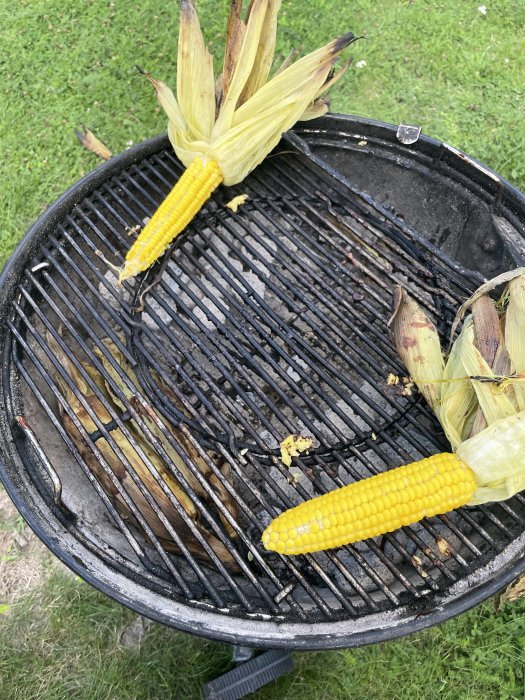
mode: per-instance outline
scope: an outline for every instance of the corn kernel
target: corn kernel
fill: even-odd
[[[285,554],[300,554],[339,546],[389,532],[403,526],[416,522],[424,517],[443,513],[465,504],[476,490],[476,484],[473,473],[456,455],[443,453],[355,483],[333,492],[306,502],[278,516],[263,533],[263,543],[266,548]],[[342,511],[334,518],[332,514],[334,501]],[[302,535],[292,540],[289,533],[295,530]]]
[[[183,231],[222,181],[223,177],[218,163],[212,159],[208,159],[205,163],[202,158],[196,157],[152,217],[130,249],[127,254],[124,266],[119,274],[119,282],[131,278],[150,267],[164,252],[176,236]]]

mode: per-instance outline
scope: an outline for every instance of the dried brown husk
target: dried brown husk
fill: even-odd
[[[221,501],[235,519],[236,515],[236,506],[226,488],[214,473],[185,434],[170,423],[162,416],[151,409],[149,412],[141,411],[141,415],[148,428],[159,441],[168,455],[170,460],[182,474],[196,494],[203,499],[209,499],[209,494],[205,488],[172,445],[163,430],[168,430],[187,454],[202,476],[206,479]],[[113,380],[128,401],[133,401],[135,393],[128,385],[119,371],[115,368],[106,355],[99,347],[95,347],[94,351],[101,361],[107,373]],[[131,381],[134,386],[138,386],[138,381],[131,367],[116,345],[109,339],[104,339],[103,343],[120,368]],[[156,376],[159,385],[172,403],[180,410],[184,412],[183,408],[179,400],[167,386]],[[125,407],[110,384],[106,382],[106,388],[113,400],[123,411]],[[235,538],[237,534],[227,519],[220,514],[222,522],[230,537]],[[222,472],[226,477],[230,476],[228,468],[223,465]],[[136,408],[141,410],[141,405],[137,401]]]
[[[110,149],[91,131],[87,128],[83,127],[82,131],[78,130],[75,130],[75,134],[82,145],[88,150],[105,160],[109,160],[112,156]]]
[[[525,596],[525,575],[523,575],[512,582],[496,599],[496,610],[499,611],[507,603],[511,603]]]
[[[263,25],[258,43],[257,51],[251,72],[239,99],[239,105],[244,103],[248,99],[267,82],[273,61],[276,41],[277,27],[277,17],[281,4],[281,0],[267,0],[265,16]],[[251,0],[249,14],[254,6],[254,0]]]
[[[441,391],[440,381],[443,375],[444,363],[438,332],[432,321],[417,302],[401,287],[396,287],[394,294],[394,312],[388,324],[399,356],[404,363],[412,379],[435,413],[440,405]]]
[[[104,469],[96,453],[85,439],[75,422],[77,420],[89,435],[98,430],[98,426],[87,410],[84,401],[101,423],[106,424],[114,419],[114,407],[101,376],[94,367],[77,359],[79,363],[99,388],[104,400],[98,398],[75,365],[61,348],[49,332],[47,340],[55,355],[72,380],[83,400],[70,388],[65,380],[57,374],[56,379],[62,394],[71,409],[69,413],[60,403],[59,408],[64,426],[83,459],[113,502],[121,515],[141,528],[114,481],[118,481],[155,535],[168,551],[179,552],[178,548],[165,525],[158,516],[159,511],[164,516],[193,555],[206,563],[211,564],[209,557],[171,501],[152,471],[152,467],[192,520],[204,539],[222,562],[233,571],[238,570],[238,565],[223,543],[198,522],[198,514],[194,504],[174,478],[163,461],[133,421],[128,421],[127,428],[137,445],[138,451],[120,428],[111,430],[111,436],[124,458],[126,465],[108,441],[102,437],[96,441],[96,447],[112,471],[114,479]],[[129,472],[130,467],[152,497],[156,507],[151,506]],[[146,462],[140,457],[139,450],[146,454]]]
[[[521,267],[513,270],[507,271],[489,280],[478,288],[461,306],[458,310],[451,328],[450,338],[453,339],[456,331],[467,310],[471,307],[474,301],[482,296],[487,294],[499,286],[525,274],[525,267]]]
[[[510,364],[508,354],[505,347],[505,341],[500,318],[493,300],[486,294],[474,300],[472,304],[472,315],[474,330],[474,344],[489,367],[497,377],[507,373]],[[487,426],[487,421],[480,405],[476,413],[469,436],[475,435]],[[512,387],[509,383],[505,390],[505,394],[512,404],[514,409],[517,409],[516,397]],[[494,383],[493,390],[501,390]]]
[[[487,425],[506,417],[514,415],[516,411],[515,407],[493,371],[474,344],[474,329],[472,323],[472,333],[469,333],[466,342],[462,344],[461,359],[467,376],[471,378],[471,382],[478,399],[479,405]]]
[[[217,81],[216,90],[216,101],[218,109],[222,104],[224,95],[228,92],[233,72],[238,59],[244,36],[247,27],[241,17],[241,12],[243,0],[231,0],[230,12],[228,17],[226,35],[226,40],[222,72]]]
[[[193,455],[194,462],[199,466],[201,472],[209,482],[225,507],[235,519],[237,515],[237,508],[234,500],[226,487],[223,483],[213,472],[208,465],[201,457],[193,445],[184,433],[171,425],[171,427],[180,443],[188,453]],[[184,407],[174,393],[158,375],[154,374],[155,380],[175,407],[176,406],[181,412],[185,413]],[[219,459],[218,455],[214,455],[216,461],[219,465],[220,471],[229,483],[232,483],[232,476],[229,464],[224,460]],[[237,537],[237,533],[232,528],[228,520],[219,514],[222,522],[229,535],[233,538]]]

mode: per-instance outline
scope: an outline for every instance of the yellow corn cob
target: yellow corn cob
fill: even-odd
[[[185,171],[177,183],[159,207],[149,222],[142,231],[128,252],[125,263],[119,275],[119,283],[145,270],[160,257],[173,240],[190,222],[222,181],[223,177],[218,163],[212,158],[204,160],[200,157],[196,157]]]
[[[286,63],[269,79],[275,48],[278,14],[282,0],[250,0],[246,21],[241,20],[243,0],[233,0],[229,14],[223,71],[216,82],[214,78],[213,58],[207,49],[195,8],[195,0],[180,0],[180,22],[177,65],[177,95],[164,83],[145,73],[156,90],[158,100],[168,117],[168,135],[177,156],[188,170],[129,252],[119,276],[120,283],[148,268],[163,252],[176,235],[187,225],[220,182],[228,186],[241,182],[266,156],[280,142],[281,136],[299,120],[320,116],[328,111],[328,101],[322,96],[344,73],[350,61],[334,74],[333,67],[342,51],[357,38],[351,33],[345,34],[292,64]]]
[[[279,515],[268,527],[263,534],[262,540],[266,549],[289,555],[302,554],[336,547],[389,532],[427,517],[447,512],[465,504],[471,499],[477,487],[473,471],[455,455],[450,453],[441,453],[355,483],[303,503]]]

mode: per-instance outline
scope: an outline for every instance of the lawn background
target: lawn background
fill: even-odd
[[[137,63],[174,86],[178,8],[173,0],[133,2],[98,0],[0,0],[0,143],[3,153],[0,162],[0,268],[34,219],[68,187],[97,164],[97,158],[80,147],[72,131],[85,123],[116,153],[166,128],[148,83],[133,68]],[[355,64],[333,92],[332,109],[396,123],[420,124],[424,133],[447,142],[475,156],[525,191],[525,0],[488,2],[484,12],[478,0],[354,0],[283,0],[277,49],[282,58],[294,47],[304,52],[347,30],[367,37],[350,48]],[[157,626],[151,627],[139,651],[123,650],[117,643],[119,632],[134,616],[76,579],[54,573],[44,588],[25,598],[0,620],[0,699],[7,700],[82,698],[102,700],[138,698],[198,698],[198,684],[228,668],[228,647],[183,636]],[[369,697],[375,700],[452,698],[525,699],[525,606],[518,603],[496,615],[490,603],[452,622],[402,641],[358,650],[297,656],[298,671],[258,694],[258,698],[336,699]],[[219,66],[228,1],[199,0],[198,7],[205,34]]]

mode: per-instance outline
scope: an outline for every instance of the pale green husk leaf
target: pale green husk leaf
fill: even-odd
[[[525,488],[525,412],[523,411],[496,421],[476,435],[463,442],[457,449],[457,454],[460,459],[471,468],[474,473],[478,488],[468,505],[476,505],[482,503],[507,499]]]
[[[511,401],[506,395],[504,389],[495,381],[489,381],[495,378],[493,371],[474,344],[474,332],[472,328],[467,330],[464,341],[461,346],[461,358],[466,375],[470,377],[473,389],[476,393],[479,404],[488,425],[500,419],[514,415],[516,411]]]
[[[212,59],[206,48],[192,0],[182,0],[181,5],[177,75],[177,98],[165,84],[148,76],[156,89],[158,100],[168,117],[168,135],[178,157],[187,168],[197,156],[217,159],[226,185],[232,185],[242,181],[278,143],[282,135],[301,119],[312,119],[327,112],[327,101],[318,98],[342,76],[348,64],[332,76],[332,67],[338,56],[356,38],[350,34],[342,36],[281,70],[268,80],[272,66],[276,40],[277,16],[282,0],[251,0],[246,23],[239,19],[243,3],[238,0],[232,4],[228,29],[225,64],[215,92]]]
[[[441,401],[436,413],[448,438],[455,451],[465,436],[465,426],[470,416],[475,412],[477,405],[476,393],[466,374],[462,359],[464,345],[473,342],[474,335],[472,319],[470,316],[465,322],[460,334],[454,343],[447,360],[443,374],[443,381],[441,385]]]
[[[510,282],[507,289],[509,301],[506,313],[505,336],[505,344],[509,355],[511,359],[513,373],[521,373],[525,372],[525,275],[522,275]],[[520,410],[525,410],[525,382],[519,381],[515,381],[513,385],[518,405]]]

